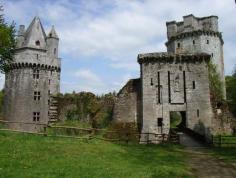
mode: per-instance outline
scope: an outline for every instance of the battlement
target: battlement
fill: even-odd
[[[201,61],[208,61],[212,58],[211,57],[210,55],[206,53],[190,54],[172,54],[164,52],[159,52],[157,53],[151,53],[139,54],[138,57],[138,61],[140,64],[142,63],[158,61],[167,62],[180,61],[184,62],[185,61],[194,61],[192,62]]]
[[[169,40],[170,38],[180,34],[183,33],[197,31],[201,30],[202,31],[214,32],[218,32],[218,17],[216,16],[198,17],[195,17],[193,14],[189,14],[191,15],[183,16],[183,21],[178,22],[174,21],[171,21],[166,23],[167,29],[167,36]]]

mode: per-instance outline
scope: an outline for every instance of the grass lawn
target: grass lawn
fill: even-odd
[[[0,177],[3,178],[59,178],[92,178],[90,177],[99,178],[156,178],[168,177],[175,178],[190,177],[189,174],[190,170],[185,161],[186,157],[181,151],[181,147],[173,145],[142,145],[134,144],[124,145],[116,144],[98,140],[90,140],[87,142],[81,140],[62,138],[56,138],[6,132],[0,131]]]
[[[215,156],[222,158],[227,161],[231,162],[236,163],[236,149],[235,147],[233,148],[215,148],[211,149],[212,154]]]

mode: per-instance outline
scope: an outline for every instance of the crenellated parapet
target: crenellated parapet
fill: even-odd
[[[222,39],[222,34],[221,32],[209,31],[202,30],[198,30],[196,31],[184,32],[170,37],[166,43],[166,46],[169,46],[167,45],[176,40],[177,40],[189,37],[195,37],[203,35],[205,36],[212,37],[218,37],[220,40],[222,45],[224,44],[223,37]]]
[[[9,70],[18,69],[29,68],[36,69],[36,68],[38,69],[52,71],[60,72],[61,70],[61,68],[57,66],[46,65],[42,64],[32,63],[24,63],[16,62],[18,63],[13,63],[9,65]]]
[[[177,63],[190,62],[192,63],[199,62],[203,61],[208,62],[210,61],[211,57],[210,55],[205,53],[193,54],[172,54],[166,53],[160,52],[162,53],[151,53],[139,54],[138,57],[138,62],[139,64],[153,62],[158,62],[175,63],[173,62]]]
[[[195,15],[190,14],[191,15],[183,16],[183,21],[178,22],[174,21],[171,21],[166,23],[167,29],[167,35],[168,39],[181,33],[189,32],[194,31],[202,30],[203,31],[209,31],[218,32],[218,17],[216,16],[201,17],[201,18],[193,16]]]

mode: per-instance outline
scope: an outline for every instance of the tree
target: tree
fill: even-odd
[[[6,73],[9,68],[9,64],[13,61],[15,46],[16,48],[15,32],[14,23],[13,23],[10,25],[9,25],[5,22],[4,17],[2,13],[3,12],[3,8],[4,7],[0,6],[0,72],[4,73],[5,71]]]
[[[217,69],[216,65],[211,62],[210,61],[208,65],[209,71],[209,75],[210,89],[212,102],[216,103],[215,104],[219,103],[223,101],[223,85],[220,79],[220,77],[218,73],[216,67]]]
[[[236,116],[236,71],[235,69],[232,76],[226,76],[226,88],[227,98],[229,106],[230,111],[234,114],[235,118]]]

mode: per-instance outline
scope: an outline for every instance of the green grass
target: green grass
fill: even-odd
[[[85,178],[141,178],[184,177],[189,177],[189,168],[185,162],[186,157],[181,151],[181,147],[173,145],[137,145],[139,144],[122,145],[96,140],[83,141],[75,139],[56,138],[12,133],[0,131],[0,178],[7,178],[78,178],[76,177]]]
[[[210,151],[212,152],[214,156],[219,157],[227,161],[231,162],[236,163],[236,148],[214,148]]]

